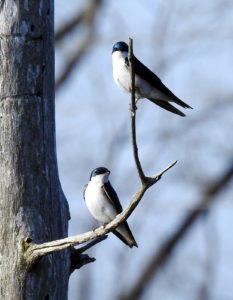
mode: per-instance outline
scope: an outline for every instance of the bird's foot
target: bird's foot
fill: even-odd
[[[134,109],[130,103],[129,107],[130,113],[131,111],[132,116],[134,116],[136,109],[137,111],[137,107],[136,104]]]
[[[91,230],[94,232],[100,227],[96,227]]]
[[[101,227],[105,228],[106,227],[108,223],[105,223],[101,225],[103,226]]]
[[[103,228],[104,229],[108,223],[105,223],[100,226],[98,226],[92,229],[93,233],[94,232],[99,228]]]

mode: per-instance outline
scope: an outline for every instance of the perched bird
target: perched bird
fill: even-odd
[[[108,178],[109,178],[110,171],[106,168],[102,167],[98,167],[91,172],[90,179],[89,183],[85,185],[83,195],[88,209],[94,218],[100,222],[106,224],[113,220],[118,214],[122,212],[122,207],[120,203],[119,199]],[[137,246],[137,244],[134,238],[126,221],[125,221],[112,231],[120,240],[130,247]]]
[[[154,73],[143,64],[133,55],[134,68],[135,72],[135,92],[136,102],[141,98],[146,98],[164,109],[181,116],[185,116],[186,115],[168,102],[172,102],[181,106],[184,108],[193,108],[187,104],[174,95],[162,82]],[[129,66],[128,55],[128,45],[124,42],[121,41],[114,44],[112,52],[113,76],[116,83],[120,88],[130,93],[131,91],[131,83]]]

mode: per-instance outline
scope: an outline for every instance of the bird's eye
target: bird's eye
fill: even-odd
[[[113,52],[120,50],[119,49],[119,47],[115,44],[113,47],[112,53]]]

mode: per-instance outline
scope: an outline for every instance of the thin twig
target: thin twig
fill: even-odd
[[[56,81],[55,85],[55,89],[58,90],[66,80],[67,80],[74,69],[81,60],[86,53],[88,49],[93,42],[96,29],[95,26],[95,19],[103,1],[104,0],[91,0],[84,11],[69,24],[68,23],[67,28],[64,27],[62,32],[60,32],[58,37],[61,39],[69,32],[74,29],[76,25],[80,24],[80,22],[85,23],[87,28],[87,33],[83,40],[81,44],[75,47],[76,51],[71,57],[67,56],[67,62],[64,68]]]
[[[81,24],[85,23],[92,23],[92,21],[91,21],[99,6],[102,4],[103,0],[89,0],[89,3],[88,1],[87,5],[82,12],[78,13],[61,28],[55,33],[55,42],[58,42],[64,38],[74,30]]]
[[[135,69],[133,55],[133,41],[130,37],[129,40],[129,49],[128,56],[130,73],[131,81],[131,107],[130,105],[131,111],[131,135],[133,154],[138,174],[143,185],[149,184],[150,186],[156,183],[166,171],[173,167],[177,162],[178,161],[175,161],[170,165],[160,172],[154,176],[153,177],[149,177],[145,176],[144,171],[143,171],[139,157],[137,144],[136,127],[136,110],[135,87]]]
[[[174,166],[177,162],[177,160],[175,161],[161,171],[160,172],[153,176],[148,178],[148,177],[146,178],[150,179],[147,181],[150,181],[151,179],[152,183],[153,184],[154,184],[159,180],[161,179],[162,175]]]
[[[104,235],[102,236],[97,238],[92,241],[86,245],[75,250],[77,250],[77,252],[82,253],[94,246],[99,243],[108,238],[108,235]]]
[[[85,12],[83,10],[82,12],[76,15],[75,16],[73,19],[69,20],[69,22],[67,23],[55,33],[55,41],[56,43],[63,39],[65,37],[77,27],[82,21],[84,16],[85,16]]]
[[[133,154],[138,174],[143,185],[144,183],[145,185],[146,177],[144,173],[139,159],[137,143],[136,134],[136,110],[135,89],[135,72],[134,68],[133,51],[133,41],[130,37],[129,40],[129,47],[128,56],[130,73],[131,81],[131,136],[132,142]]]
[[[88,48],[89,48],[93,41],[93,33],[94,32],[90,31],[82,42],[81,45],[77,46],[75,53],[68,58],[64,69],[56,81],[55,86],[56,91],[60,88],[69,77],[76,66],[77,68],[78,63],[81,62],[82,57],[86,54]]]

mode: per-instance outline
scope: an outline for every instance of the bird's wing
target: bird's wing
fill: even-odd
[[[88,185],[89,184],[85,184],[84,186],[83,193],[83,197],[85,201],[85,192]]]
[[[115,229],[112,231],[120,240],[131,248],[134,246],[138,247],[136,240],[135,240],[133,235],[129,228],[128,224],[125,222],[124,221],[123,226],[126,226],[126,230],[128,230],[128,234],[129,236],[127,237],[120,232]]]
[[[111,185],[111,184],[112,183],[108,182],[103,185],[102,184],[102,189],[103,193],[107,196],[108,199],[116,209],[116,210],[118,214],[122,212],[122,207],[121,205],[118,197],[117,194]]]
[[[134,56],[133,58],[134,60],[135,73],[152,85],[154,87],[162,92],[169,97],[177,99],[175,98],[177,98],[162,82],[156,74],[155,74],[148,68],[142,63]]]
[[[179,110],[175,107],[170,104],[169,102],[164,102],[166,101],[150,98],[148,98],[150,101],[161,107],[166,110],[181,116],[184,117],[185,117],[185,114]]]
[[[133,56],[135,72],[138,76],[142,78],[155,88],[160,91],[164,94],[169,97],[175,102],[185,108],[191,108],[191,107],[176,96],[165,86],[156,74],[155,74],[143,64],[134,56]]]
[[[138,247],[136,242],[126,221],[125,221],[118,227],[112,231],[120,240],[130,247],[130,248],[134,246]],[[121,205],[118,197],[117,194],[111,185],[109,181],[102,186],[102,190],[114,207],[115,207],[118,214],[122,212],[122,207]],[[122,231],[122,227],[124,228],[123,233]],[[126,233],[124,232],[125,230],[126,232]]]

